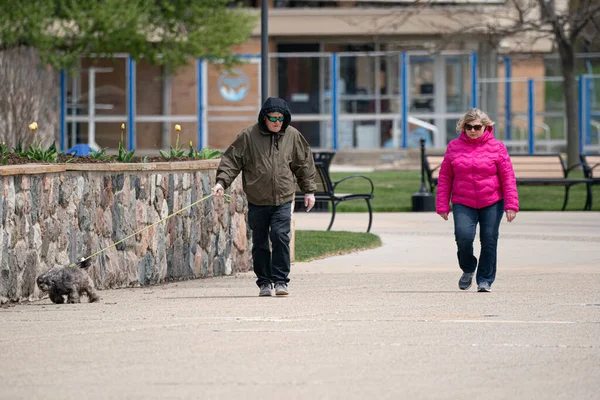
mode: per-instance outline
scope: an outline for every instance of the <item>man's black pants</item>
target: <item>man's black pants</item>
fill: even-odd
[[[257,277],[256,283],[259,287],[265,283],[285,283],[289,282],[288,276],[290,272],[290,246],[291,212],[292,201],[277,206],[260,206],[249,204],[248,219],[249,226],[252,231],[253,246],[252,251],[254,271]],[[272,253],[269,244],[269,238],[272,245]]]

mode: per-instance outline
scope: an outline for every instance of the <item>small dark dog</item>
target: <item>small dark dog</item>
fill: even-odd
[[[95,291],[93,282],[86,270],[90,265],[89,259],[81,261],[72,267],[55,267],[49,270],[37,278],[37,285],[42,292],[49,292],[49,296],[52,302],[58,304],[64,303],[64,295],[67,295],[67,303],[80,303],[80,297],[83,293],[87,295],[89,302],[95,302],[101,300]]]

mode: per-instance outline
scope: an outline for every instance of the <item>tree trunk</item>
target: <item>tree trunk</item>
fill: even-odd
[[[566,134],[567,144],[567,167],[571,167],[579,164],[579,149],[580,143],[578,109],[577,83],[575,79],[575,55],[574,48],[568,44],[558,41],[558,45],[561,58],[561,62],[564,81],[564,90],[566,113],[566,122],[567,130]]]

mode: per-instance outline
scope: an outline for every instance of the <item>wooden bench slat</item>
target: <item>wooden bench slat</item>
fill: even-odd
[[[525,168],[530,167],[542,167],[540,166],[549,167],[556,167],[562,169],[562,165],[561,162],[557,161],[556,160],[551,162],[544,160],[545,161],[539,160],[541,161],[537,163],[523,162],[514,161],[510,163],[512,163],[513,167],[521,167]]]
[[[428,162],[432,165],[438,165],[442,163],[444,158],[443,156],[428,156],[427,158]]]
[[[589,165],[592,166],[600,164],[600,156],[594,156],[587,155],[585,158]]]
[[[563,179],[564,176],[562,171],[551,172],[553,171],[515,171],[515,178],[552,178]]]
[[[513,165],[513,170],[515,170],[515,172],[520,171],[528,172],[529,171],[535,172],[537,171],[544,172],[549,171],[558,172],[562,174],[564,174],[564,170],[561,166],[553,165],[542,165],[536,166],[538,165],[533,165],[527,164],[529,165]]]
[[[595,181],[596,181],[600,180],[600,155],[584,155],[583,154],[582,159],[587,165],[590,169],[591,174],[590,177],[591,178]]]
[[[512,156],[511,161],[513,165],[518,164],[533,164],[537,165],[544,164],[550,164],[550,165],[558,163],[560,164],[560,159],[557,157],[530,156]]]
[[[566,185],[580,183],[585,183],[589,181],[588,179],[584,178],[573,178],[575,179],[567,178],[568,179],[562,178],[542,178],[534,177],[536,178],[525,177],[517,178],[517,183],[524,184],[545,184],[562,185]]]

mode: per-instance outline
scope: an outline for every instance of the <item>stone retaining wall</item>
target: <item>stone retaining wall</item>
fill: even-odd
[[[126,164],[79,164],[0,166],[0,184],[3,192],[0,207],[0,298],[2,302],[38,299],[41,295],[34,281],[39,274],[55,266],[66,266],[111,245],[107,250],[91,258],[90,273],[98,289],[117,288],[155,284],[167,281],[225,275],[249,270],[251,256],[249,232],[246,225],[247,203],[239,177],[230,188],[231,203],[212,197],[114,246],[116,242],[146,227],[210,194],[219,160],[204,160],[189,162]]]

